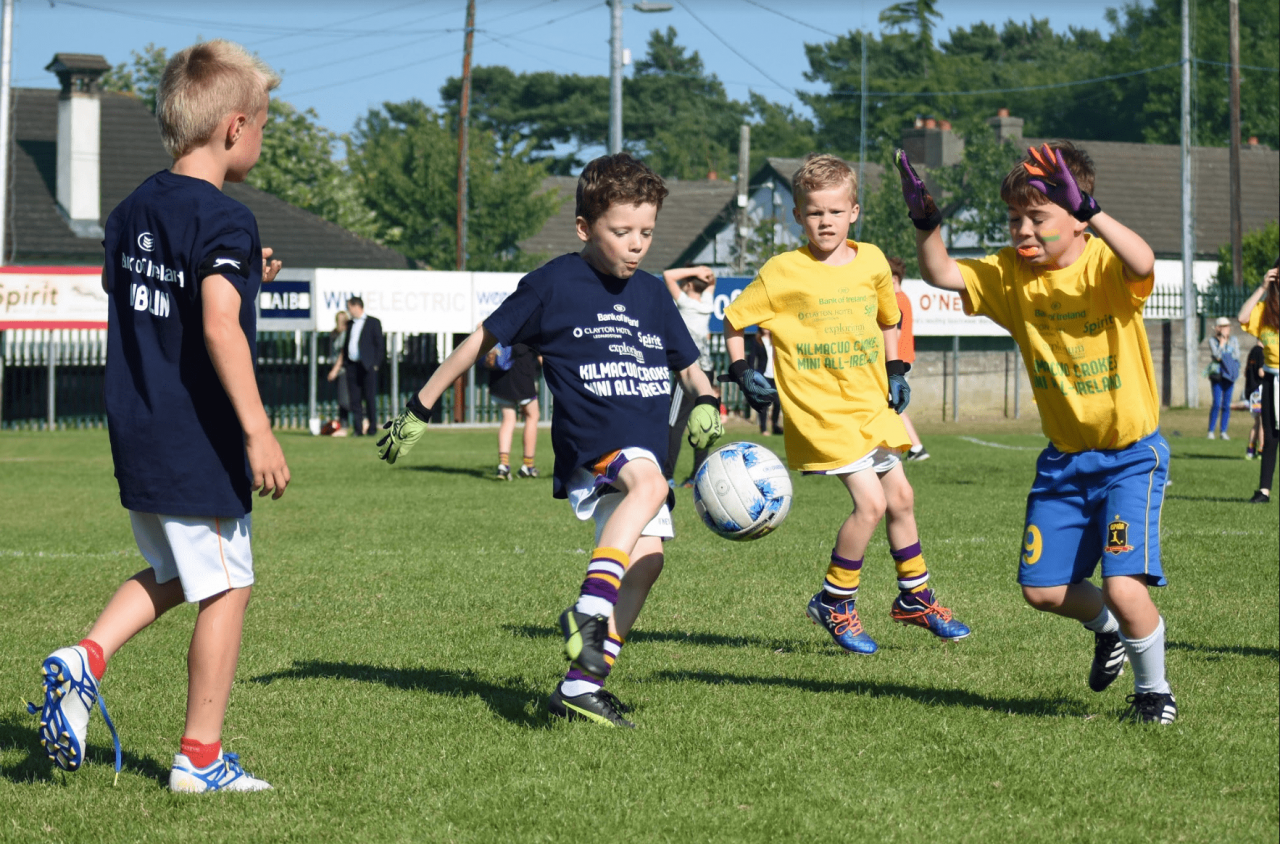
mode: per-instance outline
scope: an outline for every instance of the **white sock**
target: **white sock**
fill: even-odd
[[[915,453],[917,454],[924,450],[923,444],[918,445],[910,447],[910,453]]]
[[[1165,623],[1161,616],[1156,629],[1144,639],[1130,640],[1121,633],[1121,638],[1129,657],[1135,680],[1135,693],[1156,693],[1171,694],[1171,689],[1165,678]]]
[[[584,694],[596,691],[602,688],[602,684],[588,680],[564,680],[561,684],[560,689],[562,697],[575,697]]]
[[[581,595],[575,605],[575,610],[580,613],[595,616],[611,617],[614,605],[604,598],[590,595]]]
[[[1106,606],[1104,605],[1098,616],[1091,621],[1082,623],[1086,628],[1095,633],[1117,633],[1119,629],[1118,621]]]

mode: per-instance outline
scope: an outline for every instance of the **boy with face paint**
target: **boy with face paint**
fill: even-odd
[[[984,259],[953,261],[939,232],[941,213],[901,149],[895,156],[910,217],[917,228],[917,247],[922,276],[932,286],[960,293],[967,313],[986,315],[1011,332],[1022,353],[1050,445],[1041,454],[1027,505],[1018,579],[1027,602],[1037,609],[1076,619],[1095,635],[1095,653],[1088,680],[1092,690],[1102,692],[1121,672],[1127,659],[1134,669],[1135,689],[1124,717],[1141,723],[1172,724],[1177,706],[1164,673],[1165,625],[1147,589],[1165,585],[1159,546],[1160,516],[1170,449],[1158,429],[1159,399],[1141,311],[1154,285],[1154,253],[1140,236],[1101,210],[1092,196],[1095,169],[1086,153],[1065,141],[1035,149],[1005,177],[1000,194],[1007,205],[1011,245]],[[1101,558],[1103,589],[1088,581]]]

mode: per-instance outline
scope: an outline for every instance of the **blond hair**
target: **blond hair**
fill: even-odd
[[[192,45],[178,53],[168,62],[161,79],[157,96],[157,112],[163,143],[175,160],[208,141],[221,121],[232,113],[241,112],[255,117],[264,106],[268,93],[279,85],[280,77],[264,62],[238,44],[220,39]]]
[[[810,153],[806,157],[792,179],[792,193],[797,205],[811,192],[839,187],[847,186],[853,203],[858,203],[858,185],[856,172],[845,161],[833,155],[820,153]]]

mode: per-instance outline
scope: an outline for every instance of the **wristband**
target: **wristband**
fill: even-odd
[[[694,407],[705,405],[709,405],[715,407],[718,411],[719,405],[719,399],[712,395],[701,395],[695,400]]]
[[[422,422],[429,423],[433,408],[424,406],[421,402],[417,393],[414,393],[409,400],[405,408]]]
[[[741,380],[743,376],[750,368],[745,360],[738,360],[731,363],[729,369],[729,373],[732,378],[737,381]]]
[[[906,366],[903,361],[895,359],[893,360],[887,360],[885,365],[887,374],[891,376],[898,375],[905,375],[907,371]]]
[[[939,227],[943,220],[943,216],[939,210],[935,206],[933,212],[921,220],[909,215],[909,218],[915,227],[919,230],[926,232],[931,232]]]

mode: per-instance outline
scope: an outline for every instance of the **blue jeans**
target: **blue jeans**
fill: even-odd
[[[1230,413],[1230,404],[1233,391],[1234,382],[1214,379],[1211,383],[1213,397],[1210,413],[1208,431],[1213,433],[1215,421],[1221,411],[1221,426],[1219,430],[1224,433],[1227,429]]]

